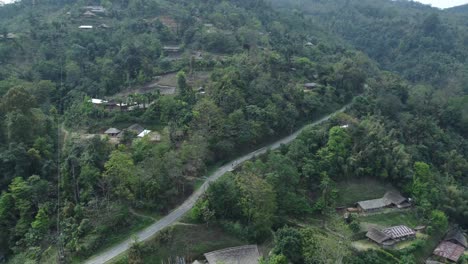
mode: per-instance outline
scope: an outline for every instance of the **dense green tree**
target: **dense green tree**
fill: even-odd
[[[275,245],[274,252],[277,254],[284,255],[287,259],[293,263],[303,263],[302,257],[302,253],[303,243],[301,234],[298,230],[293,228],[286,227],[278,230],[275,234]]]

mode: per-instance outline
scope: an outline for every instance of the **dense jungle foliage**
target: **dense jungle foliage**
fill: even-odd
[[[352,109],[323,126],[307,130],[293,143],[245,165],[238,171],[213,184],[190,216],[196,221],[219,223],[225,229],[253,242],[264,242],[276,230],[274,255],[269,261],[277,264],[286,259],[294,263],[324,263],[333,256],[350,263],[388,263],[380,253],[355,254],[342,244],[332,253],[317,241],[332,243],[309,229],[289,228],[291,220],[326,215],[336,206],[336,181],[372,177],[392,184],[416,202],[419,216],[435,228],[444,229],[448,222],[468,228],[468,49],[468,14],[461,11],[441,11],[412,2],[376,0],[189,0],[75,1],[55,0],[39,1],[23,0],[0,8],[0,254],[13,263],[47,263],[55,259],[56,250],[63,251],[67,261],[81,261],[112,242],[111,235],[147,224],[136,211],[165,214],[186,198],[213,168],[249,150],[292,132],[303,125],[354,101]],[[134,139],[134,135],[124,132],[119,144],[101,133],[110,127],[126,128],[135,122],[161,132],[161,142],[155,143],[148,138]],[[163,76],[174,76],[177,93],[169,96],[154,90],[140,92],[138,88],[145,87]],[[144,105],[132,111],[109,110],[93,105],[90,98],[102,98],[122,103]],[[103,14],[85,15],[86,6],[103,6]],[[405,263],[411,263],[413,255],[409,252],[396,257]],[[208,76],[201,85],[195,80],[200,72]],[[337,223],[338,229],[348,232],[349,227]],[[288,239],[298,239],[295,250]],[[82,29],[81,25],[93,25],[92,30]],[[305,88],[305,83],[313,83],[313,89]],[[166,47],[181,49],[175,54]],[[282,235],[289,241],[282,247]]]

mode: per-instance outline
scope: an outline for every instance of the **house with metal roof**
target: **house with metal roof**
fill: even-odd
[[[393,245],[393,241],[391,241],[391,237],[388,236],[388,235],[381,231],[375,228],[371,228],[366,234],[366,237],[372,241],[380,245],[389,245],[387,246]]]
[[[391,247],[400,242],[403,241],[415,238],[417,233],[412,229],[403,225],[399,225],[401,226],[396,226],[379,230],[372,227],[366,234],[367,238],[383,247]]]
[[[444,261],[449,260],[447,261],[457,262],[461,257],[464,253],[468,246],[467,240],[465,235],[462,230],[457,228],[449,231],[442,242],[440,243],[434,251],[433,254],[438,260]]]
[[[146,130],[146,129],[144,130],[136,136],[139,138],[142,138],[150,134],[151,132],[151,130]]]
[[[413,238],[416,236],[416,232],[412,229],[408,227],[403,225],[398,225],[400,226],[396,226],[388,228],[382,230],[383,232],[394,240],[398,241],[405,240],[409,238]]]
[[[457,262],[464,253],[465,249],[464,247],[449,241],[442,241],[434,251],[433,254],[437,257],[442,259],[449,260],[455,262]]]

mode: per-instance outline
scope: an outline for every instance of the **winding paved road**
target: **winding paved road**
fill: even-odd
[[[210,175],[202,186],[195,192],[181,205],[166,216],[143,230],[135,234],[138,241],[146,241],[158,232],[174,223],[190,210],[194,206],[196,202],[207,189],[211,182],[218,180],[223,175],[227,172],[234,170],[235,167],[244,162],[251,159],[256,156],[266,153],[270,149],[277,149],[283,144],[287,144],[293,141],[306,127],[316,126],[328,120],[336,114],[346,111],[350,105],[350,103],[339,110],[331,114],[326,116],[321,119],[303,127],[294,133],[284,138],[230,162],[226,165],[222,166]],[[133,238],[129,238],[124,241],[92,257],[84,263],[89,264],[101,264],[109,261],[121,254],[127,251],[134,241]]]

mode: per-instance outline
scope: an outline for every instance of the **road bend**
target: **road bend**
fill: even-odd
[[[279,148],[281,145],[290,143],[299,136],[302,131],[307,128],[319,125],[328,120],[335,115],[345,111],[349,108],[350,103],[342,108],[312,123],[305,126],[288,136],[268,145],[236,159],[219,168],[209,176],[201,187],[197,190],[186,200],[178,207],[161,219],[144,229],[132,235],[124,241],[116,245],[111,247],[87,260],[85,264],[102,264],[108,262],[128,250],[134,241],[134,237],[141,242],[147,240],[163,229],[171,225],[181,218],[185,214],[194,207],[195,203],[203,194],[211,183],[217,180],[228,171],[233,171],[235,167],[257,156],[265,153],[269,150],[273,150]]]

